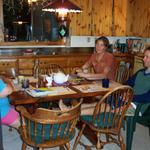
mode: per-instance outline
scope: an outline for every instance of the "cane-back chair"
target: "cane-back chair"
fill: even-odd
[[[39,71],[38,72],[39,76],[39,80],[37,81],[40,83],[38,83],[40,87],[45,86],[44,84],[46,83],[42,82],[46,80],[44,79],[43,78],[41,75],[52,75],[53,73],[62,72],[65,74],[66,74],[63,68],[57,64],[45,64],[40,66],[39,64]]]
[[[118,83],[124,84],[128,79],[130,75],[131,71],[130,65],[129,67],[128,65],[124,63],[120,63],[117,68],[116,70],[116,74],[115,81],[120,82]]]
[[[27,145],[29,145],[35,148],[40,148],[41,150],[45,148],[49,148],[59,146],[64,146],[68,149],[70,149],[70,146],[69,141],[74,137],[76,124],[79,118],[80,114],[80,109],[82,101],[80,101],[77,105],[70,109],[66,111],[56,110],[50,110],[42,108],[37,108],[35,112],[36,113],[31,114],[27,111],[25,107],[21,106],[17,106],[16,110],[20,112],[21,120],[20,134],[23,142],[22,146],[22,150],[26,150]]]
[[[73,149],[75,150],[78,143],[82,144],[88,147],[88,146],[84,144],[80,141],[80,139],[84,130],[87,124],[96,134],[97,136],[97,141],[96,145],[92,145],[98,149],[101,149],[104,145],[108,143],[113,142],[119,145],[123,150],[125,149],[125,145],[123,141],[123,139],[120,133],[120,131],[122,124],[123,119],[126,111],[132,99],[133,91],[131,87],[127,86],[121,86],[114,89],[103,96],[99,101],[95,107],[94,111],[92,115],[84,115],[80,117],[83,124],[81,129],[75,141],[75,143]],[[106,139],[101,140],[101,134],[104,134],[106,137]]]
[[[64,73],[65,73],[65,72],[61,66],[57,64],[45,64],[40,66],[39,64],[39,74],[49,74],[47,75],[54,73],[56,73],[60,71]]]
[[[132,148],[132,146],[133,136],[136,129],[136,123],[138,123],[149,128],[149,136],[150,134],[150,103],[139,103],[136,108],[135,113],[134,112],[133,116],[126,116],[127,125],[126,136],[126,142],[127,146],[126,150],[131,150]]]

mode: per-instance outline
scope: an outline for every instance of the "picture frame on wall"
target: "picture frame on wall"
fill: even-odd
[[[141,52],[144,46],[142,39],[137,38],[135,39],[127,39],[126,44],[127,42],[127,47],[129,52]]]

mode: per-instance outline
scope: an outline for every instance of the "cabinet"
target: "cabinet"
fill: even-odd
[[[91,55],[78,55],[74,56],[68,57],[68,72],[70,73],[74,73],[75,72],[75,68],[78,67],[79,67],[83,66],[86,61],[87,61],[90,56]]]
[[[3,59],[0,59],[0,73],[1,75],[6,74],[7,70],[10,68],[14,68],[18,69],[18,66],[17,59],[12,59],[7,58]]]
[[[1,56],[0,61],[0,74],[4,74],[8,67],[9,68],[15,68],[19,69],[19,74],[22,75],[33,75],[33,69],[35,65],[35,63],[38,59],[38,63],[40,66],[41,67],[47,64],[57,64],[61,66],[65,71],[67,73],[74,73],[76,67],[81,67],[88,59],[91,55],[91,53],[69,53],[71,54],[61,55],[54,55],[56,56],[51,55],[33,56],[18,56],[20,57],[15,56],[11,57],[12,58],[5,56],[3,59],[3,56]],[[114,54],[117,61],[117,63],[118,65],[120,61],[130,62],[132,69],[133,67],[133,62],[134,60],[132,55],[124,54]]]
[[[24,75],[33,75],[33,71],[35,60],[36,59],[32,58],[28,57],[30,58],[22,58],[18,59],[19,73],[19,74]]]

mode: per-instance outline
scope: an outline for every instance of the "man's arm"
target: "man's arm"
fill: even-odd
[[[133,76],[129,77],[129,78],[126,82],[125,84],[130,86],[133,87],[134,86],[136,77],[139,71],[137,71]]]
[[[149,103],[150,101],[150,89],[149,91],[143,94],[139,95],[134,95],[133,97],[133,101],[132,99],[133,102],[142,103]]]

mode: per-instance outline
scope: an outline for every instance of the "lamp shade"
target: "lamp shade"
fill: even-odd
[[[44,6],[43,7],[42,11],[43,9],[43,11],[58,12],[63,9],[64,11],[65,9],[66,13],[70,12],[75,13],[81,12],[81,8],[80,8],[68,0],[55,0],[52,2],[50,2]]]

